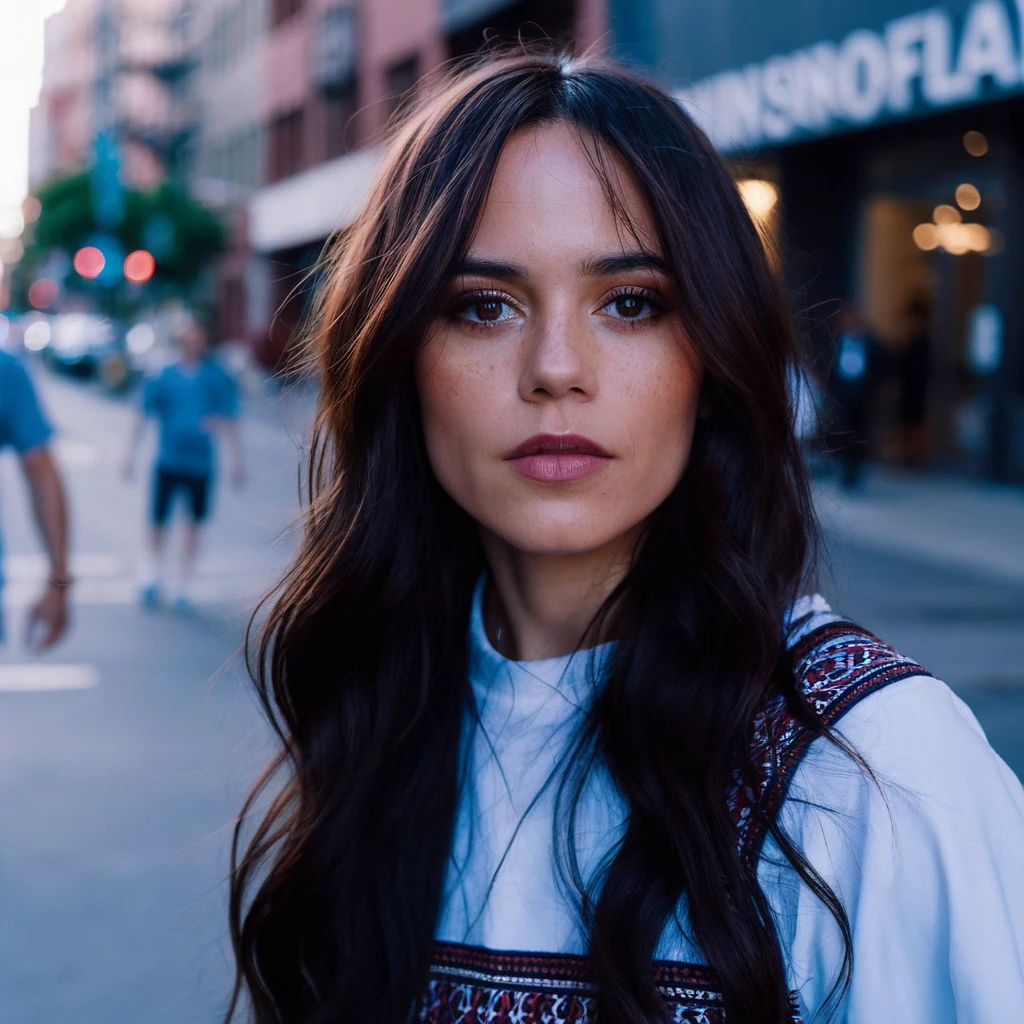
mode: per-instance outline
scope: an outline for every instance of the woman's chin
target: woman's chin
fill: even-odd
[[[563,521],[546,519],[532,523],[519,522],[496,528],[485,528],[485,532],[491,534],[504,546],[518,553],[534,556],[584,556],[591,553],[606,552],[609,546],[621,539],[626,544],[634,532],[631,526],[618,523],[588,524],[577,518]]]

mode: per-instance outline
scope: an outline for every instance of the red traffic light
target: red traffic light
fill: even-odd
[[[106,262],[103,252],[95,246],[85,246],[76,252],[73,259],[73,265],[75,270],[80,276],[91,280],[97,278],[103,270]]]
[[[133,283],[140,284],[146,282],[152,277],[155,270],[155,260],[151,253],[145,250],[137,250],[128,254],[125,258],[123,268],[125,278]]]

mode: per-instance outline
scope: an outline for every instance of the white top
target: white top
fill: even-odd
[[[945,684],[924,675],[887,685],[858,702],[839,721],[838,730],[868,762],[882,783],[882,791],[844,754],[822,738],[814,741],[796,770],[780,818],[782,826],[843,902],[853,932],[854,976],[837,1020],[855,1024],[1004,1024],[1024,1020],[1024,789],[990,746],[971,711]],[[513,663],[494,651],[483,628],[480,585],[475,596],[470,632],[470,673],[480,720],[467,726],[467,784],[462,798],[438,939],[503,951],[584,954],[587,943],[555,867],[553,816],[561,761],[610,645],[568,657]],[[833,919],[768,839],[757,872],[773,912],[805,1024],[810,1024],[839,974],[844,944]],[[576,841],[585,878],[593,872],[624,828],[625,803],[605,773],[597,769],[583,795]],[[658,947],[658,959],[705,964],[706,958],[686,939],[686,908],[681,906]],[[799,635],[835,618],[821,597],[797,601],[790,621],[809,613]]]

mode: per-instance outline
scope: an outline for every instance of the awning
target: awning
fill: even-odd
[[[249,209],[249,228],[250,244],[255,251],[267,253],[322,241],[338,228],[351,221],[366,198],[382,157],[381,148],[372,147],[320,164],[308,170],[260,189],[251,197]]]

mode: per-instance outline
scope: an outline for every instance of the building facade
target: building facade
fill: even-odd
[[[948,0],[928,7],[914,0],[863,0],[858,4],[821,4],[806,0],[736,0],[729,4],[682,4],[669,0],[610,0],[610,27],[619,54],[652,67],[736,165],[738,174],[760,184],[771,211],[796,309],[820,364],[831,356],[829,317],[843,301],[856,305],[898,364],[908,343],[905,311],[916,302],[929,310],[929,351],[918,369],[927,376],[929,462],[1000,479],[1024,477],[1024,295],[1018,284],[1024,253],[1024,0]]]
[[[157,183],[167,171],[167,158],[191,123],[191,116],[175,94],[173,71],[183,59],[184,41],[181,31],[182,0],[67,0],[64,8],[45,21],[43,77],[38,105],[30,112],[30,186],[34,186],[54,174],[83,169],[92,163],[97,132],[116,132],[123,179],[143,189]]]
[[[248,341],[259,336],[272,314],[268,267],[248,246],[248,206],[251,198],[267,181],[267,112],[265,98],[269,62],[267,41],[271,26],[272,0],[205,0],[192,6],[187,32],[195,69],[188,87],[196,113],[197,130],[189,164],[190,187],[194,195],[219,213],[228,227],[230,249],[214,268],[212,286],[219,339]]]

